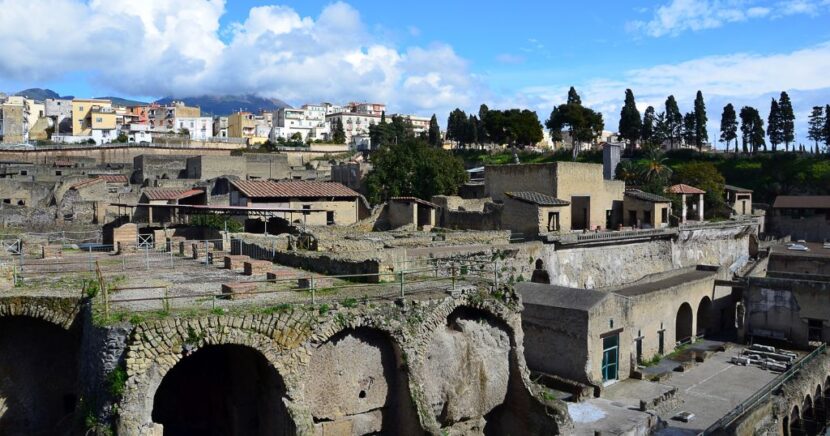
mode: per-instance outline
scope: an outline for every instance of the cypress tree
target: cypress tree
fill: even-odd
[[[429,144],[435,147],[441,147],[441,137],[440,128],[438,124],[436,115],[434,113],[430,120],[428,132],[428,140]]]
[[[648,106],[645,111],[643,116],[641,134],[641,139],[643,143],[648,144],[652,142],[655,131],[655,110],[653,106]]]
[[[768,122],[767,133],[769,137],[773,152],[777,152],[777,145],[783,142],[783,134],[782,115],[780,109],[779,103],[773,98],[771,102],[770,111],[768,117]]]
[[[708,135],[707,126],[708,118],[706,112],[705,104],[702,92],[698,89],[694,103],[695,133],[694,139],[699,151],[701,150],[704,143],[708,142]]]
[[[823,131],[825,122],[825,115],[821,106],[814,106],[809,117],[808,126],[808,138],[814,141],[816,153],[818,152],[818,143],[824,139]]]
[[[628,149],[632,151],[636,148],[636,143],[640,136],[643,125],[639,110],[637,109],[634,96],[631,89],[626,89],[625,94],[625,102],[620,114],[619,129],[620,138],[621,137],[628,141]]]
[[[795,117],[794,112],[790,98],[786,92],[781,92],[778,103],[780,112],[780,125],[781,139],[785,144],[787,149],[789,149],[789,144],[793,142],[795,137],[794,126]]]
[[[722,113],[720,129],[720,141],[726,143],[726,149],[728,152],[730,141],[735,140],[735,152],[738,152],[737,132],[738,128],[737,115],[733,106],[730,102],[724,108]]]
[[[670,148],[674,148],[675,141],[680,140],[683,124],[683,117],[679,109],[674,96],[670,94],[665,103],[665,107],[666,127],[670,144]]]

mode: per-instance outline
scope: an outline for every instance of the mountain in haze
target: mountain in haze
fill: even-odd
[[[40,101],[47,99],[72,99],[74,96],[61,96],[57,93],[49,89],[35,88],[25,89],[14,94],[16,96],[22,96],[26,98],[35,100]]]
[[[182,101],[189,106],[199,106],[203,115],[228,115],[236,112],[240,110],[256,113],[263,109],[270,111],[285,107],[292,107],[282,100],[271,98],[263,98],[250,94],[248,95],[206,96],[178,98],[166,97],[157,101],[160,104],[168,104],[174,101]]]
[[[116,106],[143,106],[149,103],[118,97],[110,96],[106,96],[104,97],[95,97],[98,99],[111,100],[111,103]]]

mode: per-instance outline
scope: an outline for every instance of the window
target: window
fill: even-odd
[[[559,216],[559,212],[548,212],[548,220],[547,227],[548,231],[560,231]]]
[[[23,175],[28,175],[28,171],[26,170],[21,170],[20,174]]]
[[[335,220],[334,213],[333,211],[327,211],[326,214],[326,219],[327,225],[333,225],[335,224]]]
[[[58,170],[56,170],[55,173],[56,176],[60,176],[62,175],[62,171]]]
[[[812,319],[808,319],[808,341],[822,342],[823,323],[823,320]]]
[[[95,123],[102,123],[102,118],[100,117],[96,117],[95,121],[97,122]]]
[[[663,207],[662,209],[661,207],[661,222],[663,223],[667,223],[668,221],[668,209],[667,207]]]

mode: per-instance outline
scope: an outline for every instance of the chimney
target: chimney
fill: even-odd
[[[616,168],[620,162],[621,150],[621,145],[606,142],[603,147],[603,176],[605,180],[614,180]]]

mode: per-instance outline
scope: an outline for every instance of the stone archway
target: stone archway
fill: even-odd
[[[386,332],[370,327],[357,327],[340,331],[317,347],[304,371],[303,394],[318,431],[324,434],[349,430],[347,434],[423,434],[409,391],[409,385],[401,350],[394,340]]]
[[[785,428],[785,434],[789,436],[797,435],[801,434],[802,425],[800,411],[799,406],[794,406],[790,413],[789,417],[788,424]]]
[[[0,434],[13,434],[44,435],[70,432],[79,399],[77,381],[80,334],[77,328],[66,329],[61,325],[39,318],[28,316],[0,316]]]
[[[696,336],[703,336],[708,333],[712,333],[713,325],[714,327],[712,316],[712,301],[708,296],[704,296],[699,303],[696,318]]]
[[[294,424],[282,400],[286,394],[284,382],[276,370],[260,352],[247,346],[228,344],[224,345],[208,345],[183,358],[165,374],[153,398],[152,422],[164,425],[164,435],[185,435],[192,434],[215,435],[233,434],[240,435],[288,435],[294,433]]]
[[[675,328],[675,342],[678,343],[690,340],[693,335],[693,312],[689,303],[685,302],[679,307],[676,317]]]

